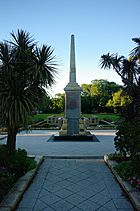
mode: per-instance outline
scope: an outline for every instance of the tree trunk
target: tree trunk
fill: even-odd
[[[7,145],[8,149],[11,151],[16,149],[16,139],[17,129],[13,127],[9,127],[8,130]]]

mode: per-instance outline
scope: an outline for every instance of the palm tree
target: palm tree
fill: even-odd
[[[127,107],[127,111],[125,117],[128,119],[132,119],[135,117],[140,115],[140,113],[137,113],[138,109],[138,92],[136,92],[136,87],[138,86],[139,80],[139,67],[135,59],[131,59],[133,58],[131,57],[128,59],[127,59],[122,56],[117,56],[119,55],[115,54],[110,55],[109,53],[101,56],[101,58],[100,62],[101,68],[108,69],[106,68],[111,69],[111,68],[116,71],[121,78],[123,83],[124,83],[126,93],[132,97],[133,99],[132,103]]]
[[[134,38],[132,39],[136,44],[137,46],[130,52],[130,56],[134,57],[132,58],[139,61],[140,64],[140,38]]]
[[[138,65],[137,65],[135,60],[127,59],[122,56],[118,56],[117,54],[112,54],[111,56],[108,52],[108,54],[102,54],[100,62],[101,68],[107,69],[111,69],[111,68],[116,71],[119,76],[121,77],[122,81],[124,84],[126,88],[129,95],[131,95],[131,94],[134,84],[136,84],[138,83],[139,73],[139,69]]]
[[[41,97],[46,93],[45,88],[50,88],[55,82],[55,77],[57,73],[55,58],[53,55],[53,49],[49,46],[43,45],[40,49],[30,35],[30,34],[22,30],[18,30],[16,34],[12,32],[11,34],[12,38],[12,41],[1,42],[0,45],[0,101],[0,112],[2,116],[3,121],[8,128],[8,132],[7,145],[10,151],[16,148],[16,135],[20,127],[27,125],[28,117],[37,106]]]

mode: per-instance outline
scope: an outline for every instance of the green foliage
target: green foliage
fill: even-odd
[[[55,58],[53,54],[54,50],[50,46],[44,45],[42,47],[38,47],[37,43],[34,41],[28,32],[22,30],[18,30],[17,33],[11,33],[12,40],[8,41],[0,42],[0,97],[1,101],[0,108],[0,113],[3,124],[8,128],[7,145],[11,150],[15,150],[16,136],[17,132],[20,127],[28,125],[28,116],[32,114],[32,111],[36,110],[40,102],[44,96],[48,88],[52,86],[55,82],[55,75],[57,74]]]
[[[57,93],[59,94],[54,95],[56,96],[52,98],[51,101],[51,112],[56,113],[60,113],[64,112],[65,104],[65,94]]]
[[[82,114],[81,117],[89,117],[93,116],[91,117],[96,117],[100,120],[106,120],[110,122],[114,122],[119,121],[120,117],[121,116],[117,114],[107,113],[96,113],[96,115],[94,115],[90,113],[88,114]],[[50,116],[54,115],[60,117],[64,117],[64,113],[59,113],[61,114],[37,114],[32,116],[32,122],[37,122],[45,120]]]
[[[88,113],[93,112],[91,113],[98,112],[106,112],[109,110],[106,106],[108,100],[112,98],[112,94],[120,89],[123,86],[118,85],[114,82],[109,82],[106,80],[100,79],[102,80],[92,80],[91,84],[82,84],[83,91],[82,96],[82,110],[81,108],[82,113]],[[110,110],[111,112],[111,109]]]
[[[140,121],[136,120],[130,121],[131,122],[123,120],[118,126],[118,132],[116,133],[116,137],[114,138],[115,146],[116,150],[123,154],[123,156],[126,156],[128,154],[132,157],[136,156],[140,151]]]
[[[135,177],[133,176],[140,178],[140,156],[138,155],[139,156],[134,156],[136,157],[131,160],[127,161],[125,161],[121,162],[114,167],[115,171],[116,170],[120,177],[124,179],[125,180],[126,180],[130,177]]]
[[[120,115],[119,114],[105,113],[99,113],[95,115],[97,116],[99,120],[105,120],[111,122],[118,122],[120,119]]]
[[[114,152],[116,153],[109,154],[108,156],[110,160],[113,160],[119,163],[123,161],[125,161],[129,160],[129,157],[122,156],[124,155],[121,153]]]
[[[18,149],[18,150],[11,153],[10,158],[10,162],[11,166],[10,167],[10,171],[14,173],[16,178],[20,177],[21,176],[27,172],[28,171],[36,167],[36,163],[35,160],[33,160],[28,157],[27,156],[27,152],[24,150]]]
[[[132,163],[132,161],[126,161],[122,162],[116,165],[114,168],[121,178],[125,180],[129,178],[130,177],[134,176],[134,171]]]
[[[31,159],[27,156],[27,152],[24,150],[20,150],[22,149],[15,150],[11,152],[8,150],[7,146],[3,145],[1,145],[0,148],[0,167],[5,168],[7,168],[8,172],[12,174],[14,174],[15,178],[17,178],[21,176],[27,172],[27,171],[32,169],[36,167],[36,163],[35,160]]]
[[[11,187],[12,189],[12,187],[15,182],[15,176],[12,174],[8,172],[3,169],[0,168],[0,201],[1,201],[10,189]]]
[[[136,154],[132,159],[132,164],[134,171],[134,175],[135,175],[140,178],[140,154]]]
[[[37,110],[42,112],[45,113],[51,113],[52,112],[51,108],[52,102],[50,96],[47,95],[47,94],[43,94],[45,95],[39,100],[39,103],[37,107]]]
[[[6,145],[0,145],[0,201],[2,200],[4,196],[10,189],[17,180],[17,179],[28,171],[36,167],[36,161],[27,157],[27,152],[24,150],[19,149],[11,152],[8,149]]]
[[[6,187],[4,186],[8,186],[9,188],[14,184],[15,180],[15,179],[14,175],[8,172],[0,172],[0,188],[2,189]]]
[[[37,114],[32,116],[32,120],[33,122],[37,122],[45,120],[50,116],[54,115],[60,117],[64,117],[64,113],[56,114],[52,114],[48,113],[50,114]]]
[[[125,107],[125,106],[129,105],[132,101],[131,97],[124,93],[125,92],[121,89],[116,92],[112,94],[112,99],[109,99],[108,103],[106,105],[107,107],[111,107],[115,110],[113,111],[117,110],[117,113],[124,109]]]

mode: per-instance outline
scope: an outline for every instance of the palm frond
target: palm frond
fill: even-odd
[[[30,35],[30,33],[25,31],[21,29],[20,31],[18,28],[17,33],[11,32],[13,33],[10,33],[12,37],[13,41],[10,41],[10,43],[14,46],[18,48],[25,49],[28,47],[29,48],[33,48],[35,45],[34,40]]]

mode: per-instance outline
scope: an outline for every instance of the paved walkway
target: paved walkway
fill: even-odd
[[[17,209],[17,211],[66,211],[70,210],[75,211],[81,210],[86,211],[95,211],[93,210],[102,211],[131,211],[133,209],[129,201],[125,197],[123,192],[103,160],[99,159],[86,159],[88,157],[97,156],[102,156],[115,151],[113,138],[114,140],[115,131],[92,131],[94,133],[100,142],[48,142],[49,137],[57,131],[32,131],[32,133],[25,134],[25,132],[17,136],[17,148],[23,148],[27,150],[28,154],[43,155],[53,157],[63,157],[68,156],[73,157],[73,159],[52,159],[46,158],[45,160],[39,169],[38,173],[34,179],[32,184],[24,195],[22,200]],[[85,159],[74,159],[75,156],[81,156]],[[0,142],[5,143],[6,139],[0,140]]]
[[[75,211],[95,211],[93,210],[102,211],[131,211],[134,209],[130,203],[126,198],[122,190],[116,181],[108,168],[102,159],[52,159],[46,158],[39,170],[31,185],[27,191],[24,195],[22,200],[17,209],[17,211],[66,211],[70,210]]]
[[[56,131],[51,131],[44,130],[40,131],[33,131],[26,134],[24,131],[20,134],[19,135],[18,133],[16,145],[17,143],[17,148],[22,148],[27,150],[28,154],[31,154],[37,155],[56,156],[62,156],[60,155],[67,156],[102,156],[106,154],[111,153],[115,151],[114,142],[113,138],[114,140],[115,131],[101,130],[95,130],[90,132],[94,134],[95,134],[99,142],[47,142],[47,141],[50,137],[53,134],[58,132]],[[5,143],[6,139],[0,141],[1,143]]]

